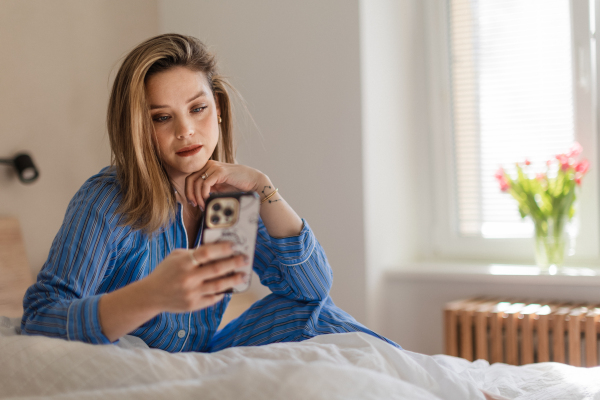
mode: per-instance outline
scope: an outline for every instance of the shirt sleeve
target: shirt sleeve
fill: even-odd
[[[107,344],[112,342],[102,333],[98,313],[98,305],[101,295],[96,293],[98,287],[107,273],[116,262],[116,255],[122,250],[123,242],[118,234],[124,229],[117,226],[118,186],[108,178],[104,180],[89,181],[79,190],[69,204],[63,223],[53,242],[48,258],[37,278],[37,282],[28,288],[24,297],[24,313],[21,323],[22,335],[42,335],[97,344]]]
[[[275,294],[295,300],[306,301],[319,301],[328,297],[333,280],[333,274],[324,251],[314,235],[307,222],[303,219],[303,228],[298,236],[283,238],[274,238],[269,235],[263,223],[259,218],[259,225],[256,250],[253,268],[258,275],[262,284],[268,287]]]

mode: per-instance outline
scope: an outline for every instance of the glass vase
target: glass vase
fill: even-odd
[[[558,218],[550,218],[535,223],[535,253],[536,263],[543,272],[549,271],[554,273],[563,266],[565,256],[574,254],[574,235],[572,229],[572,225],[567,216]]]

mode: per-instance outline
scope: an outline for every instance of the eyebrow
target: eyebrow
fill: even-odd
[[[201,91],[188,100],[187,103],[189,103],[203,96],[206,96],[206,94],[204,90],[201,90]],[[150,110],[158,109],[163,108],[168,108],[168,106],[166,105],[150,105]]]

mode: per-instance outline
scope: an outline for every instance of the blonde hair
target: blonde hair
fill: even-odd
[[[150,76],[180,66],[204,73],[221,111],[221,131],[217,145],[212,155],[213,160],[231,163],[235,163],[233,137],[232,108],[228,89],[235,91],[223,76],[217,73],[215,56],[210,53],[204,44],[194,37],[177,34],[163,34],[147,40],[136,47],[127,55],[119,69],[112,87],[107,114],[107,124],[111,150],[111,164],[116,170],[122,198],[117,210],[121,217],[121,223],[150,234],[165,226],[174,218],[176,211],[175,194],[168,176],[157,153],[152,137],[154,129],[146,99],[145,83]]]

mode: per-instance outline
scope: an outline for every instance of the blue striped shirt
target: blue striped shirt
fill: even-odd
[[[120,202],[119,185],[114,173],[105,168],[86,182],[75,195],[69,205],[62,225],[52,244],[49,255],[37,278],[37,282],[28,289],[24,298],[24,313],[21,325],[23,334],[48,336],[99,344],[109,344],[109,340],[102,332],[98,316],[98,303],[101,296],[148,276],[174,248],[188,248],[187,237],[182,218],[182,207],[179,203],[175,219],[161,232],[149,236],[127,226],[120,226],[116,210]],[[306,222],[299,236],[284,238],[272,238],[260,221],[253,267],[264,286],[268,286],[275,295],[295,301],[319,303],[327,298],[332,282],[332,272],[323,250]],[[181,313],[161,313],[130,333],[143,339],[149,346],[169,351],[207,351],[231,296],[227,294],[221,301],[210,307],[193,312]]]

